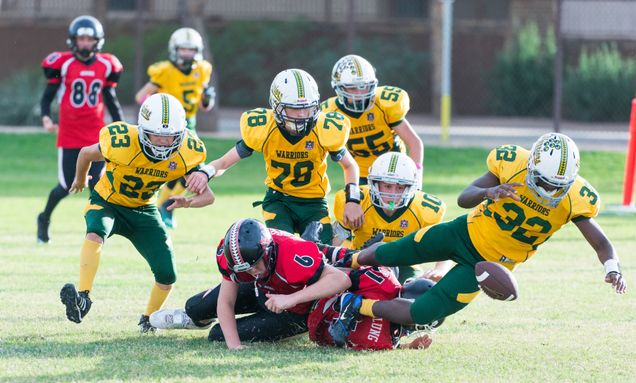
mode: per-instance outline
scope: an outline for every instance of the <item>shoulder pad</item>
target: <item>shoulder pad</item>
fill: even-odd
[[[258,108],[242,113],[240,121],[240,129],[243,140],[248,147],[256,151],[261,152],[264,144],[272,129],[277,129],[276,123],[272,109]]]
[[[601,204],[600,196],[594,187],[590,184],[581,176],[578,176],[568,193],[568,195],[572,202],[572,212],[571,216],[574,221],[577,218],[592,218],[597,216],[600,208],[600,202]]]
[[[401,122],[404,119],[410,108],[410,99],[407,92],[400,88],[389,86],[382,86],[377,88],[375,102],[380,109],[382,109],[385,114],[388,124],[394,126]]]
[[[60,69],[64,63],[69,59],[73,57],[72,52],[56,52],[51,53],[45,57],[41,63],[41,66],[45,68]]]
[[[206,149],[205,145],[201,139],[195,134],[191,130],[186,130],[186,134],[184,138],[184,142],[181,148],[181,154],[184,159],[186,166],[188,170],[195,168],[206,160]]]
[[[124,69],[120,61],[115,55],[107,53],[97,53],[98,56],[107,61],[111,64],[111,72],[120,72]]]
[[[322,112],[338,111],[338,108],[335,102],[337,99],[337,97],[332,97],[320,103],[320,108]]]
[[[416,199],[412,202],[417,203],[416,208],[419,210],[418,219],[420,219],[423,227],[432,225],[441,222],[446,212],[446,204],[437,196],[420,191],[416,193]]]
[[[109,161],[118,164],[128,164],[137,154],[139,150],[137,126],[121,122],[116,122],[105,126],[100,130],[99,145],[102,155]]]
[[[344,147],[349,137],[350,129],[350,120],[342,114],[338,112],[333,111],[328,113],[321,112],[315,127],[314,129],[319,139],[320,144],[329,152],[336,152]]]
[[[147,73],[150,79],[150,82],[157,84],[160,84],[167,69],[169,69],[170,61],[161,61],[148,66]]]
[[[487,166],[489,171],[499,178],[501,183],[506,183],[518,172],[527,168],[529,155],[529,151],[517,145],[502,145],[492,150],[487,157]]]

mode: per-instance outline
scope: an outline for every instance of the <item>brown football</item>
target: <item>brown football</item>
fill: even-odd
[[[518,295],[518,287],[516,279],[508,269],[498,263],[492,262],[484,261],[476,264],[475,267],[475,274],[479,286],[485,294],[492,298],[497,300],[510,301],[517,299]]]

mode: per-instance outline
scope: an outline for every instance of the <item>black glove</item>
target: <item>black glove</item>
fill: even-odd
[[[352,259],[353,255],[358,253],[360,251],[356,250],[352,250],[350,249],[345,251],[343,256],[335,262],[333,264],[334,267],[337,267],[350,268],[352,263]]]
[[[385,234],[383,232],[379,232],[366,241],[364,243],[361,247],[360,250],[366,249],[376,243],[382,242],[385,238]]]
[[[304,231],[301,236],[302,240],[310,241],[316,243],[320,243],[320,235],[323,229],[323,225],[318,221],[311,221],[306,227]]]

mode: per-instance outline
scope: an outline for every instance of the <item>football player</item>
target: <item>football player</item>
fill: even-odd
[[[212,67],[210,63],[203,59],[203,41],[201,35],[195,30],[191,28],[180,28],[171,35],[168,46],[169,54],[169,60],[161,61],[150,65],[147,72],[150,79],[136,94],[135,99],[140,105],[150,95],[159,92],[170,94],[180,100],[186,112],[187,128],[194,131],[196,127],[196,114],[200,105],[206,112],[215,105],[215,89],[210,84],[212,72]],[[168,228],[176,228],[176,222],[171,211],[166,209],[172,202],[168,199],[174,195],[178,195],[183,192],[184,180],[168,182],[160,191],[157,202],[164,222]]]
[[[407,147],[409,155],[413,160],[418,170],[417,189],[421,189],[421,178],[424,148],[421,140],[417,135],[406,118],[410,105],[409,96],[405,90],[392,86],[385,86],[377,87],[378,83],[373,66],[365,59],[356,55],[347,55],[338,60],[332,69],[331,84],[337,96],[328,99],[321,104],[321,109],[326,112],[341,112],[351,121],[351,132],[346,145],[360,168],[360,184],[364,185],[367,181],[368,170],[377,157],[389,151],[404,152]]]
[[[197,174],[190,179],[188,189],[197,193],[206,186],[209,179],[222,174],[229,168],[255,151],[263,153],[267,175],[265,182],[268,188],[264,200],[254,205],[262,204],[263,216],[267,226],[292,233],[302,233],[311,221],[320,221],[324,226],[321,236],[322,243],[331,243],[332,233],[327,202],[324,196],[331,190],[327,172],[327,156],[339,163],[343,170],[345,183],[345,204],[343,218],[348,227],[357,228],[363,221],[358,184],[359,168],[345,147],[349,131],[349,121],[339,112],[320,112],[318,87],[312,76],[300,69],[288,69],[279,73],[272,82],[270,90],[270,104],[272,109],[259,108],[243,113],[240,122],[242,139],[222,157],[214,160],[202,168],[209,175]]]
[[[37,243],[48,243],[50,239],[49,229],[52,212],[62,199],[69,195],[69,188],[75,176],[75,165],[80,149],[98,142],[100,129],[104,126],[104,105],[108,110],[113,121],[123,120],[123,113],[116,95],[115,89],[123,69],[118,59],[113,55],[101,52],[104,42],[104,32],[101,23],[92,16],[79,16],[70,23],[66,43],[71,51],[50,53],[41,63],[47,82],[40,104],[42,123],[45,130],[57,134],[58,162],[58,184],[50,191],[45,208],[37,217]],[[89,186],[92,190],[104,169],[104,162],[94,162],[90,169],[91,180]],[[59,105],[59,122],[55,123],[52,118],[50,106],[56,94]]]
[[[220,285],[191,297],[186,303],[185,312],[180,309],[165,309],[152,314],[151,323],[158,328],[204,328],[217,318],[220,322],[211,328],[208,339],[212,341],[224,341],[229,349],[243,349],[242,342],[275,341],[299,334],[307,331],[307,316],[314,300],[340,293],[351,286],[351,282],[345,273],[323,262],[323,255],[314,243],[300,239],[292,234],[269,228],[255,219],[243,219],[233,224],[218,247],[216,261],[223,278]],[[237,319],[235,314],[252,314]]]
[[[99,143],[83,148],[78,157],[76,173],[70,192],[82,192],[87,183],[89,165],[95,161],[106,161],[106,174],[100,178],[90,196],[89,204],[85,210],[86,235],[80,254],[80,272],[78,288],[69,283],[62,288],[60,295],[70,321],[80,323],[89,311],[92,303],[89,294],[92,288],[104,242],[111,235],[118,234],[129,239],[149,264],[155,278],[146,309],[139,322],[140,330],[146,332],[153,330],[148,318],[151,313],[159,309],[167,298],[176,279],[175,265],[171,243],[155,203],[157,191],[164,183],[196,172],[205,161],[206,151],[204,144],[191,132],[185,128],[185,112],[178,100],[170,95],[159,93],[149,97],[141,106],[137,126],[119,122],[105,126],[100,132]],[[175,196],[169,209],[207,206],[215,201],[211,189],[207,188],[193,197]]]
[[[447,207],[442,200],[436,196],[417,190],[418,171],[413,160],[404,153],[394,152],[389,152],[379,156],[372,164],[368,176],[368,185],[361,187],[361,200],[360,205],[364,213],[364,222],[362,226],[351,230],[344,224],[343,216],[345,201],[344,192],[340,191],[336,193],[334,205],[334,212],[337,222],[333,224],[335,237],[334,244],[338,244],[353,235],[351,248],[359,249],[376,234],[380,232],[384,233],[384,242],[391,242],[425,227],[441,222]],[[426,277],[438,280],[447,272],[451,265],[449,261],[437,263],[436,268],[426,271]],[[399,267],[399,282],[403,283],[417,274],[419,270],[412,266],[406,265]]]
[[[348,336],[345,344],[335,344],[329,332],[329,328],[336,322],[340,310],[338,306],[340,294],[321,299],[314,304],[308,319],[309,340],[323,346],[343,346],[355,350],[390,350],[398,348],[428,348],[433,340],[426,333],[436,330],[443,321],[438,322],[424,326],[404,326],[392,323],[385,319],[379,318],[362,317],[358,320]],[[400,297],[413,300],[428,291],[436,283],[430,280],[422,278],[412,279],[402,286],[389,268],[383,267],[365,267],[355,270],[347,270],[352,284],[350,291],[370,299],[381,299],[385,300]],[[407,343],[401,343],[401,340],[413,339]]]
[[[333,327],[332,335],[337,342],[343,342],[358,313],[372,317],[381,317],[397,323],[427,323],[452,314],[466,307],[480,292],[474,272],[475,263],[485,260],[498,263],[511,270],[534,255],[538,247],[569,221],[573,222],[596,253],[604,268],[604,281],[611,284],[616,293],[623,294],[626,290],[626,282],[621,273],[618,257],[612,244],[594,219],[600,208],[600,197],[595,189],[578,174],[580,159],[577,146],[568,136],[556,133],[549,133],[542,136],[535,142],[530,151],[516,145],[503,145],[491,151],[487,160],[488,171],[468,186],[458,197],[458,206],[475,209],[451,221],[424,228],[402,239],[386,244],[373,246],[349,257],[342,263],[357,267],[361,265],[390,265],[413,264],[451,259],[458,263],[429,292],[411,303],[404,300],[376,301],[349,294],[342,296],[341,305],[349,311],[339,317],[339,325]]]

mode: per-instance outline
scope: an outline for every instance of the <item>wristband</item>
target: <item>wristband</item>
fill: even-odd
[[[610,259],[606,261],[605,261],[603,265],[604,265],[605,273],[606,275],[610,273],[615,272],[620,274],[621,273],[618,259]]]
[[[353,183],[350,183],[345,186],[345,189],[346,203],[353,202],[359,204],[361,199],[360,192],[360,190],[357,184]]]
[[[204,173],[208,177],[208,181],[212,179],[215,175],[216,174],[216,170],[214,166],[210,164],[203,166],[197,171],[200,171]]]

